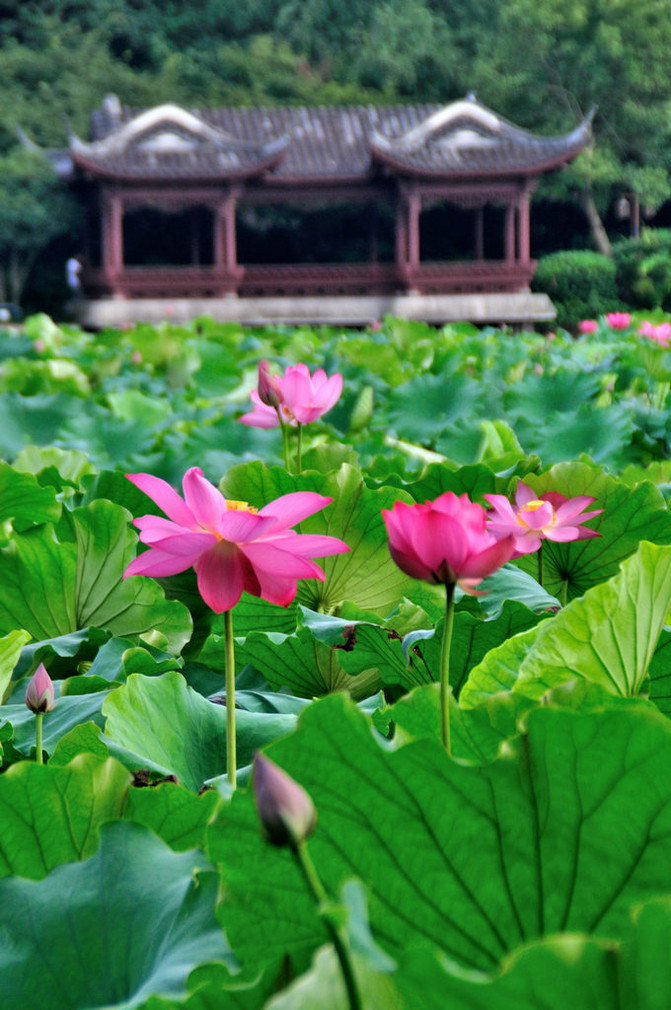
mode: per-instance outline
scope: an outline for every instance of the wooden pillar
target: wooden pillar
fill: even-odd
[[[231,191],[226,199],[224,207],[225,264],[228,271],[233,271],[237,265],[236,217],[237,192]]]
[[[408,260],[408,241],[407,212],[405,194],[399,190],[396,195],[395,236],[395,258],[396,266],[401,276],[404,275]]]
[[[114,191],[105,191],[102,196],[101,217],[101,264],[103,271],[117,293],[121,293],[118,289],[119,276],[123,270],[123,208],[121,195]]]
[[[416,192],[412,192],[409,196],[408,201],[408,262],[411,268],[419,267],[420,259],[419,217],[421,210],[421,198],[420,194]]]
[[[475,249],[475,257],[477,261],[482,261],[484,257],[484,206],[476,208],[475,213],[474,241]]]
[[[506,204],[505,211],[505,262],[513,262],[515,259],[515,207],[512,200]]]
[[[527,264],[530,260],[530,192],[524,191],[521,195],[518,202],[517,222],[518,224],[518,258],[521,263]]]

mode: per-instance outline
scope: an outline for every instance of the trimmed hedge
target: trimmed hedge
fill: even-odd
[[[573,329],[582,318],[593,318],[617,308],[621,302],[616,284],[616,270],[614,261],[605,255],[589,250],[555,252],[540,259],[531,290],[547,293],[557,308],[557,323],[568,329]]]
[[[658,308],[671,309],[671,229],[646,229],[639,238],[632,238],[621,240],[614,245],[614,260],[616,272],[616,281],[620,297],[633,307],[649,309]]]

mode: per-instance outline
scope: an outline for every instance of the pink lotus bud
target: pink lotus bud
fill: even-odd
[[[596,332],[598,328],[598,322],[595,320],[583,319],[585,320],[580,321],[578,328],[580,333],[586,334],[590,334]]]
[[[46,712],[54,708],[54,685],[43,664],[41,662],[29,683],[26,691],[25,702],[27,706],[33,713]]]
[[[136,365],[142,364],[143,359],[140,351],[136,349],[132,352],[131,357],[131,362]]]
[[[258,374],[258,396],[262,403],[272,407],[278,407],[284,400],[280,378],[276,375],[271,374],[269,368],[269,364],[267,360],[263,360],[259,363]]]
[[[41,354],[46,350],[46,346],[45,341],[41,338],[37,338],[34,342],[33,346],[36,353]]]
[[[312,834],[316,825],[317,816],[313,802],[305,790],[276,764],[262,755],[256,754],[253,766],[253,785],[257,811],[264,835],[271,844],[280,847],[289,846],[294,848]]]

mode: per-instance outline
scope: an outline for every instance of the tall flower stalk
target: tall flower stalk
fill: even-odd
[[[486,513],[484,507],[470,501],[466,493],[459,497],[447,491],[433,502],[407,504],[397,500],[391,510],[383,510],[382,514],[387,528],[391,557],[407,575],[429,582],[446,585],[445,622],[441,646],[440,677],[441,738],[447,753],[451,754],[450,713],[450,654],[454,617],[454,592],[457,585],[465,592],[478,596],[477,585],[513,557],[514,540],[511,535],[498,539],[486,529]]]
[[[261,754],[256,754],[253,767],[253,784],[256,807],[264,837],[272,845],[289,848],[328,932],[336,952],[347,994],[349,1010],[362,1010],[362,1003],[352,963],[348,944],[342,928],[334,923],[328,912],[329,899],[308,852],[307,840],[315,830],[317,815],[311,798],[299,784],[273,762]]]
[[[337,538],[325,535],[301,534],[290,528],[331,503],[332,499],[312,492],[296,492],[284,495],[258,510],[245,502],[228,500],[206,479],[198,467],[187,470],[183,480],[183,498],[166,482],[149,474],[128,474],[128,479],[153,500],[167,516],[145,515],[133,521],[140,530],[140,540],[150,548],[129,564],[123,576],[141,575],[165,577],[194,568],[201,597],[215,613],[224,615],[225,668],[227,719],[227,771],[229,782],[235,786],[235,675],[232,612],[244,592],[282,606],[288,606],[295,597],[298,579],[308,578],[325,579],[324,571],[311,558],[320,558],[348,551],[348,546]]]

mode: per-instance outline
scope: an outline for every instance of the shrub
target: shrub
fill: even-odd
[[[634,307],[649,309],[661,307],[667,309],[671,307],[671,229],[646,229],[639,238],[623,239],[614,245],[614,257],[616,272],[616,282],[620,296]]]
[[[614,263],[609,257],[593,251],[581,250],[556,252],[540,259],[532,285],[532,290],[547,293],[557,307],[557,323],[568,329],[574,328],[580,319],[594,317],[617,308],[619,304]]]

